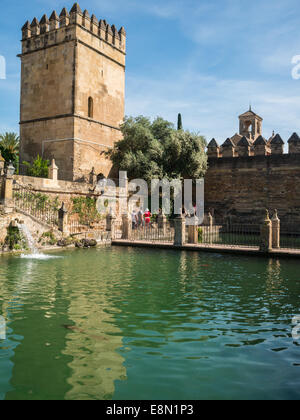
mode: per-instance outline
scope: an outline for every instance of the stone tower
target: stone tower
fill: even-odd
[[[261,135],[262,135],[262,123],[263,119],[252,111],[251,106],[249,110],[249,111],[239,116],[240,125],[240,129],[239,134],[242,136],[244,136],[253,142]]]
[[[59,16],[54,10],[49,20],[45,14],[39,22],[35,17],[31,24],[27,21],[22,29],[21,80],[20,153],[20,163],[24,160],[32,162],[38,154],[49,160],[54,158],[59,168],[60,178],[67,180],[82,180],[87,178],[93,167],[97,174],[109,175],[112,165],[103,152],[107,151],[122,137],[119,126],[124,117],[125,74],[126,34],[123,27],[118,31],[115,25],[111,26],[104,20],[98,21],[94,15],[90,16],[87,10],[83,12],[76,2],[69,13],[64,7]]]

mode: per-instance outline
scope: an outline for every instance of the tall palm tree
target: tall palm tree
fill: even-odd
[[[7,151],[8,152],[13,155],[17,154],[19,150],[19,143],[20,139],[18,135],[16,133],[10,132],[6,132],[5,134],[1,134],[0,137],[0,145],[2,149]]]

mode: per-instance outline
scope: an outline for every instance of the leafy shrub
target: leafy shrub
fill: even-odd
[[[55,245],[57,243],[57,239],[55,237],[54,233],[51,231],[50,231],[42,234],[39,240],[39,243],[42,243],[43,247],[45,245]]]
[[[21,234],[18,228],[11,225],[10,225],[7,230],[7,235],[5,239],[5,244],[8,245],[11,250],[16,249],[16,245],[20,247],[19,249],[21,249],[21,245],[23,239]]]
[[[23,161],[23,166],[24,164],[27,168],[27,175],[29,176],[41,178],[48,178],[48,173],[49,161],[44,159],[38,155],[33,164],[28,163],[30,162]]]
[[[94,222],[98,222],[101,220],[101,216],[98,212],[96,205],[96,199],[89,197],[78,197],[72,199],[73,205],[72,214],[78,214],[80,223],[87,225]]]

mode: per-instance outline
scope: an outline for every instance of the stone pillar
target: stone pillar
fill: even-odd
[[[48,178],[54,181],[57,181],[58,179],[58,167],[56,166],[55,159],[52,159],[52,161],[50,167],[48,169]]]
[[[69,234],[68,225],[68,212],[66,208],[64,203],[62,203],[62,206],[58,212],[58,228],[64,235],[68,235]]]
[[[162,230],[163,231],[163,235],[166,235],[167,227],[167,217],[162,213],[161,212],[158,216],[158,229]]]
[[[210,212],[208,214],[208,225],[211,229],[213,226],[213,218]]]
[[[126,213],[122,215],[122,239],[125,240],[129,240],[131,239],[132,225],[130,214]]]
[[[125,171],[120,171],[119,174],[119,214],[121,214],[125,213],[129,211],[128,206],[128,183],[127,172]]]
[[[188,226],[188,243],[191,244],[198,244],[198,218],[196,217],[194,217],[192,218],[193,222],[192,224]]]
[[[185,231],[186,225],[185,218],[181,215],[180,215],[174,220],[175,228],[175,234],[174,245],[177,246],[183,246],[185,243]]]
[[[116,230],[116,226],[115,221],[116,223],[116,218],[117,217],[113,216],[112,215],[110,223],[111,225],[111,238],[112,240],[115,239],[116,233],[115,235]]]
[[[272,245],[274,249],[279,249],[280,247],[280,220],[278,217],[278,213],[276,209],[275,211],[272,220]]]
[[[270,211],[266,210],[266,216],[261,227],[260,237],[260,251],[266,253],[271,251],[272,249],[272,223],[269,217],[269,212]]]
[[[208,216],[208,231],[209,241],[211,245],[213,242],[213,217],[211,213],[209,211]]]
[[[14,208],[13,197],[13,177],[15,170],[15,169],[11,163],[10,163],[8,167],[6,168],[6,172],[4,177],[3,196],[4,212],[7,213],[12,213]]]
[[[116,218],[114,214],[112,213],[111,213],[106,216],[106,230],[111,232],[111,235],[112,239],[114,238],[115,234],[115,224]]]

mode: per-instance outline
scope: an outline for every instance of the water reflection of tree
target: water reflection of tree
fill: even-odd
[[[130,288],[126,282],[120,285],[119,292],[123,299],[116,298],[113,305],[121,311],[116,316],[116,320],[123,333],[128,339],[128,345],[134,345],[152,348],[162,348],[168,341],[179,342],[183,340],[179,336],[182,331],[189,336],[182,341],[202,341],[208,339],[205,332],[200,332],[199,325],[207,323],[206,309],[202,303],[203,294],[202,287],[202,282],[205,276],[206,266],[201,267],[202,262],[198,254],[172,252],[168,251],[141,251],[128,249],[126,253],[131,263],[127,276],[130,282]],[[129,266],[127,262],[127,271]]]
[[[201,341],[227,335],[247,343],[260,344],[264,330],[263,323],[274,321],[274,329],[277,318],[288,313],[291,305],[299,294],[299,284],[293,286],[295,276],[291,271],[285,280],[281,272],[282,264],[277,261],[268,262],[264,259],[245,258],[162,251],[146,251],[128,250],[126,256],[135,255],[136,259],[132,258],[130,278],[130,285],[121,285],[119,291],[124,300],[115,299],[115,306],[120,309],[121,316],[116,317],[118,324],[132,345],[154,348],[161,348],[169,341],[181,341],[180,332],[186,334],[182,340],[191,341]],[[292,290],[298,287],[298,294],[293,295]],[[253,336],[252,341],[247,340],[247,336]]]

